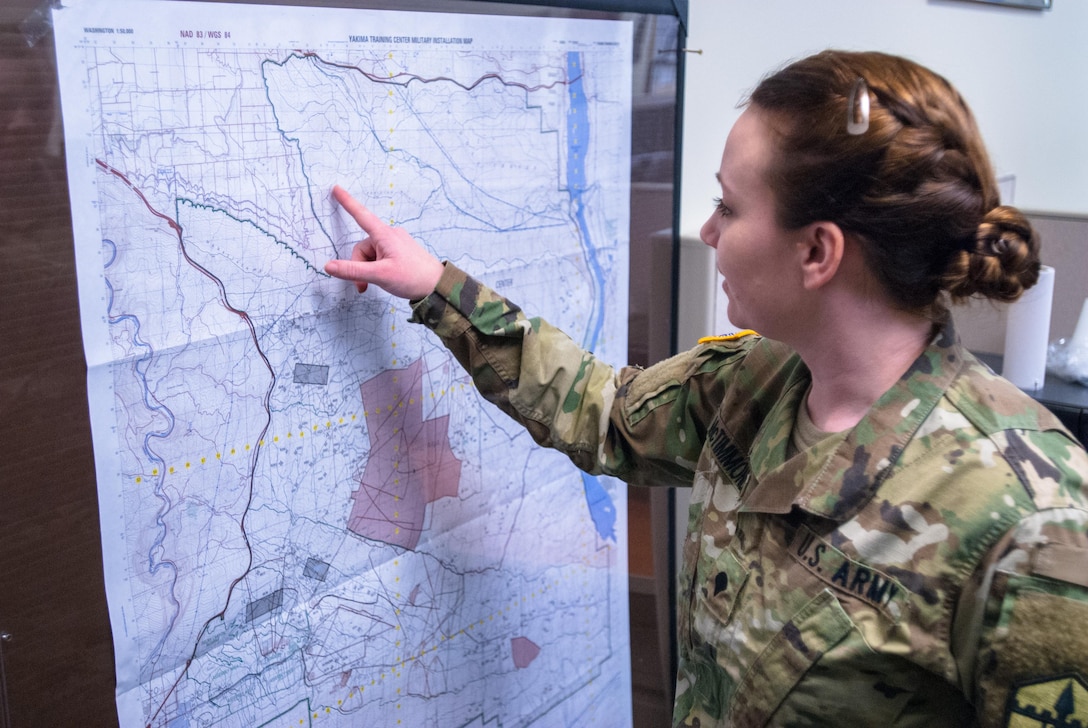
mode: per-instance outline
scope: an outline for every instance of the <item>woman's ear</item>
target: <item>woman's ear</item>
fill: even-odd
[[[845,236],[841,228],[835,223],[824,221],[819,221],[807,225],[803,230],[803,237],[798,243],[801,259],[802,281],[806,290],[816,290],[828,284],[840,270],[845,252]]]

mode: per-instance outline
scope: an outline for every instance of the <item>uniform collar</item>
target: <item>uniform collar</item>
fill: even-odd
[[[808,384],[808,370],[800,366],[763,423],[750,451],[752,476],[742,494],[740,511],[787,514],[793,507],[840,523],[850,519],[869,502],[885,478],[889,475],[906,445],[942,397],[964,365],[964,353],[950,319],[942,322],[932,341],[895,385],[882,395],[860,422],[843,437],[830,438],[787,460],[786,449],[792,425]]]

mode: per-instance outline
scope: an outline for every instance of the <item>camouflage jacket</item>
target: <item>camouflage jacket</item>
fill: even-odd
[[[916,362],[852,430],[788,457],[789,437],[810,378],[802,360],[783,344],[755,336],[700,346],[645,370],[612,370],[544,321],[525,317],[518,308],[449,264],[434,293],[415,305],[414,318],[433,329],[472,375],[480,393],[523,424],[539,443],[562,450],[584,471],[612,474],[638,485],[693,485],[679,589],[679,666],[674,723],[689,726],[838,725],[851,726],[1088,725],[1088,457],[1058,420],[963,349],[948,324]]]

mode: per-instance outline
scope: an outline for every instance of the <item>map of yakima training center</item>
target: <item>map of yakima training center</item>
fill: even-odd
[[[373,287],[363,293],[323,272],[325,261],[348,255],[364,234],[329,195],[337,183],[385,219],[616,366],[626,357],[632,27],[626,21],[129,0],[77,0],[53,10],[106,582],[117,667],[117,705],[121,726],[624,726],[631,722],[624,489],[613,480],[584,475],[559,454],[538,448],[515,423],[479,395],[471,380],[431,332],[409,322],[410,305]]]

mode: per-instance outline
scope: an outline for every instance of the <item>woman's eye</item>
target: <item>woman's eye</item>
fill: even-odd
[[[716,207],[716,211],[723,216],[728,216],[732,214],[732,210],[724,204],[722,198],[718,197],[713,200]]]

